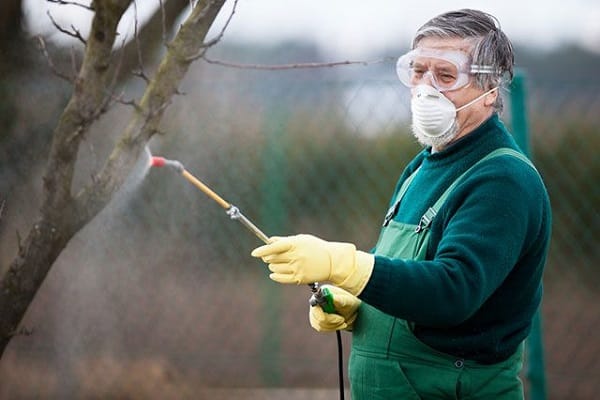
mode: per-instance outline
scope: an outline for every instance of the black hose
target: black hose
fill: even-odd
[[[336,333],[338,353],[338,373],[340,396],[340,400],[344,400],[345,396],[344,383],[344,378],[343,369],[344,371],[343,358],[342,343],[341,332],[337,329]]]
[[[343,356],[342,341],[341,334],[340,330],[336,330],[337,345],[338,353],[338,376],[340,396],[340,400],[344,400],[345,396],[344,383],[344,378],[343,369],[344,371]],[[328,304],[328,300],[323,294],[320,287],[318,282],[308,284],[311,289],[312,293],[309,303],[312,307],[316,306],[320,306],[323,308],[324,305],[329,305],[329,307],[333,307],[333,304]],[[333,298],[330,296],[329,301],[333,302]]]

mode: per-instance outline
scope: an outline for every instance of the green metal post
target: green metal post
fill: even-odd
[[[527,357],[526,377],[530,383],[530,394],[532,400],[546,400],[546,385],[543,342],[541,313],[539,308],[534,317],[532,326],[532,330],[527,341],[526,353]],[[511,88],[511,102],[512,130],[516,141],[526,155],[530,156],[530,146],[526,104],[525,75],[523,71],[517,70],[514,77]]]
[[[513,79],[511,87],[511,104],[512,126],[513,135],[517,143],[526,155],[530,157],[529,131],[528,127],[526,101],[525,84],[525,74],[522,70],[517,70]]]
[[[265,129],[266,140],[263,155],[264,178],[261,192],[263,196],[260,213],[261,217],[261,225],[268,236],[281,235],[287,217],[284,205],[285,187],[285,128],[287,117],[277,105],[267,109],[268,114]],[[282,381],[281,352],[282,327],[281,286],[266,278],[261,289],[264,314],[263,323],[263,335],[261,347],[261,373],[264,383],[268,386],[280,386]]]

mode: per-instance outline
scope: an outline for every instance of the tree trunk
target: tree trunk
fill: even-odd
[[[55,260],[74,235],[107,205],[113,195],[123,183],[148,141],[157,131],[160,119],[192,62],[204,47],[204,39],[225,0],[205,0],[199,1],[169,46],[155,76],[150,82],[130,122],[103,167],[86,188],[76,195],[72,196],[72,183],[78,150],[83,136],[90,126],[113,100],[107,90],[115,73],[112,56],[117,24],[132,0],[96,0],[93,4],[95,14],[82,66],[76,79],[74,91],[54,131],[49,160],[44,177],[44,196],[39,218],[19,248],[18,254],[11,264],[8,271],[0,280],[0,356],[17,330],[20,322]]]

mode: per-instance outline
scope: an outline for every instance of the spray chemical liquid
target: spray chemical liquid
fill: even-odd
[[[202,191],[223,208],[224,208],[231,219],[237,220],[241,223],[251,232],[263,242],[266,244],[270,243],[268,236],[261,231],[255,224],[242,214],[240,210],[234,205],[225,200],[197,178],[187,171],[181,162],[174,160],[170,160],[163,157],[153,156],[150,159],[149,165],[153,167],[168,167],[173,169]],[[326,312],[331,313],[336,312],[333,303],[333,296],[327,291],[322,291],[317,282],[308,284],[313,294],[309,302],[313,306],[320,305]]]
[[[269,239],[260,229],[241,213],[238,208],[224,199],[206,185],[186,170],[182,163],[175,160],[171,160],[161,157],[153,156],[150,160],[149,166],[154,167],[169,167],[179,173],[190,182],[226,210],[231,219],[235,219],[242,223],[245,227],[266,244],[270,243]],[[321,288],[318,282],[308,284],[312,293],[309,303],[312,306],[321,306],[326,313],[335,313],[335,308],[333,302],[333,296],[327,288]],[[336,330],[336,336],[338,344],[338,367],[340,390],[340,399],[344,400],[343,374],[342,345],[340,332]]]
[[[185,168],[179,161],[171,160],[162,157],[152,156],[150,160],[149,166],[154,167],[169,167],[179,173],[191,183],[203,192],[223,208],[224,208],[231,219],[237,220],[241,223],[251,232],[266,244],[269,243],[268,236],[263,233],[255,224],[242,214],[239,208],[228,202],[188,171]]]

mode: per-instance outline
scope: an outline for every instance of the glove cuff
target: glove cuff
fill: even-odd
[[[373,254],[355,250],[353,257],[353,267],[348,271],[349,273],[343,281],[338,283],[338,286],[346,290],[355,296],[357,296],[363,291],[371,276],[375,260]]]
[[[349,332],[352,332],[354,328],[354,324],[356,319],[358,315],[358,312],[355,312],[345,320],[346,326],[342,329]]]

